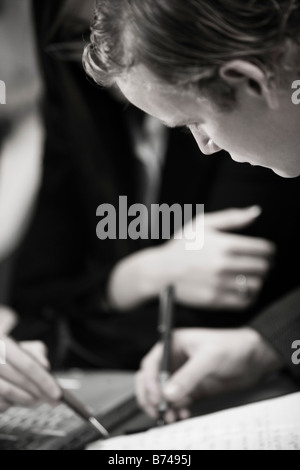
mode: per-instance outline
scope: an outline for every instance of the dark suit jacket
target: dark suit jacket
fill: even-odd
[[[58,367],[70,365],[94,367],[134,369],[156,340],[157,302],[151,302],[125,315],[106,309],[105,294],[108,277],[116,262],[143,247],[140,241],[99,241],[96,236],[96,209],[102,202],[117,205],[119,195],[128,195],[129,204],[138,202],[139,171],[128,134],[127,112],[137,112],[137,119],[143,119],[143,115],[113,98],[109,92],[99,89],[86,78],[80,63],[62,60],[49,52],[49,45],[60,43],[82,37],[82,23],[67,20],[62,0],[35,0],[34,11],[40,62],[45,84],[45,97],[43,108],[47,133],[44,162],[44,176],[33,221],[19,253],[13,286],[12,304],[20,314],[21,322],[15,333],[16,338],[29,339],[38,337],[46,341],[50,349],[52,362]],[[300,369],[292,366],[290,358],[292,340],[300,339],[300,318],[297,297],[265,312],[265,308],[300,284],[300,245],[298,241],[299,193],[299,180],[286,181],[263,169],[254,169],[234,163],[224,154],[209,158],[201,156],[192,137],[180,131],[171,131],[159,202],[187,204],[206,203],[206,211],[260,204],[263,208],[263,216],[244,233],[272,239],[278,245],[279,253],[274,268],[256,305],[245,313],[230,313],[199,310],[177,306],[177,326],[234,327],[250,323],[264,335],[280,353],[290,370],[299,378]]]

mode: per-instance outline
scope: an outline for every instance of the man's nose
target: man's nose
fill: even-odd
[[[210,155],[218,152],[222,150],[222,149],[215,144],[207,135],[200,132],[199,130],[195,131],[191,130],[192,133],[202,153],[206,155]]]

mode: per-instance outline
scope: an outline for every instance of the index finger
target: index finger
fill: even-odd
[[[145,383],[145,387],[147,395],[151,405],[158,406],[161,399],[161,393],[159,381],[159,371],[162,358],[162,348],[161,344],[157,344],[150,352],[145,358],[142,362],[142,369],[144,377]]]
[[[228,247],[229,251],[233,254],[244,254],[260,256],[271,257],[275,255],[276,251],[276,245],[272,242],[268,240],[260,238],[244,236],[240,235],[230,234],[228,237]]]
[[[34,384],[45,398],[56,401],[61,397],[61,389],[54,379],[42,366],[23,350],[13,341],[9,338],[6,339],[7,353],[7,361],[29,381]]]

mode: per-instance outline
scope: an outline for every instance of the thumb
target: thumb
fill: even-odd
[[[200,358],[198,357],[194,357],[186,362],[170,379],[165,386],[164,391],[164,396],[168,402],[174,405],[184,402],[188,403],[195,394],[200,395],[199,385],[201,382],[202,376]]]
[[[244,228],[250,225],[261,215],[262,211],[261,207],[257,206],[253,206],[248,208],[242,209],[229,209],[212,213],[210,214],[206,214],[205,223],[206,227],[225,231]]]

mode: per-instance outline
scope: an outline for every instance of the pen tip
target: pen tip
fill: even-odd
[[[97,429],[100,434],[104,437],[107,438],[109,437],[109,433],[108,432],[104,427],[104,426],[100,424],[100,423],[95,417],[91,417],[90,419],[89,417],[89,421],[92,426]]]

